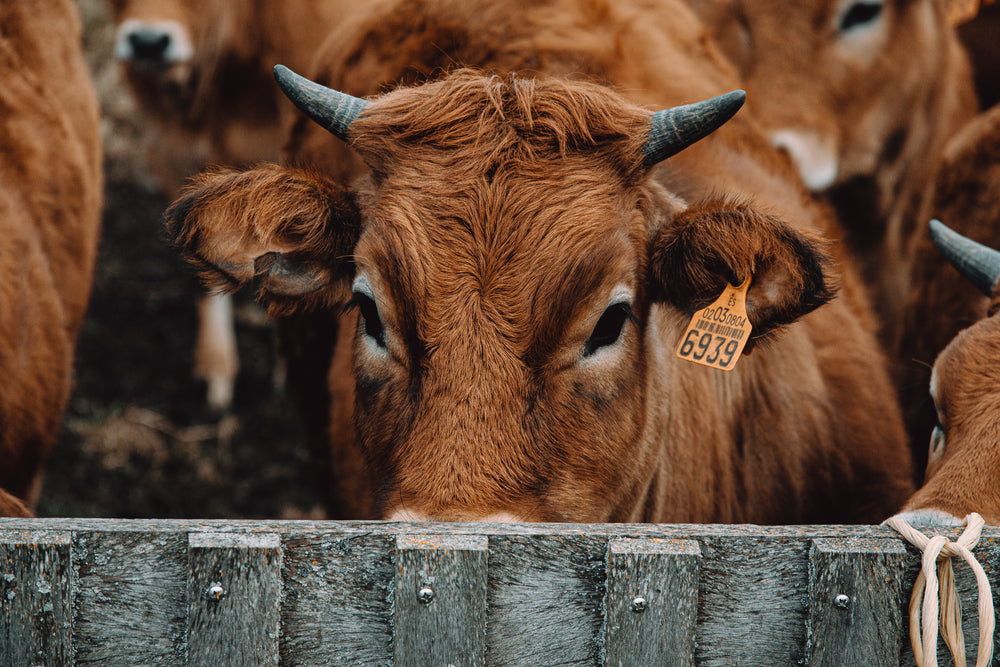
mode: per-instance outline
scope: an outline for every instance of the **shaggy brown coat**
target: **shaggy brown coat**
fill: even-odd
[[[362,494],[343,505],[360,514],[449,520],[495,518],[573,521],[873,521],[893,512],[911,492],[910,469],[900,421],[863,293],[849,269],[842,271],[840,296],[831,300],[841,249],[818,241],[836,228],[824,209],[813,204],[785,163],[741,117],[654,170],[642,162],[650,112],[633,102],[664,107],[705,98],[736,87],[736,80],[696,20],[680,4],[553,0],[516,12],[513,2],[474,3],[440,0],[378,3],[329,39],[314,78],[345,91],[367,96],[396,81],[436,80],[379,96],[350,129],[351,146],[370,170],[318,128],[300,123],[288,145],[292,161],[313,166],[213,172],[198,179],[170,210],[171,230],[184,251],[217,283],[234,288],[256,278],[275,313],[340,303],[353,276],[352,312],[343,318],[329,375],[331,443],[336,461],[369,476],[347,482]],[[752,276],[748,307],[758,346],[731,374],[692,365],[673,356],[689,315],[747,274]],[[582,82],[580,74],[628,92],[631,103],[600,84]],[[477,65],[479,70],[435,71],[451,64]],[[363,175],[349,190],[342,179],[360,171]]]
[[[70,387],[75,342],[88,301],[99,232],[102,180],[97,100],[82,50],[80,20],[72,0],[13,0],[0,4],[0,156],[0,327],[0,487],[31,507],[37,498],[43,463],[57,435]],[[0,493],[0,513],[23,513],[24,507]]]

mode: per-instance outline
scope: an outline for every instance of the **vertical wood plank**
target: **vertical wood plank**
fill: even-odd
[[[191,533],[189,537],[189,556],[187,642],[187,665],[219,665],[240,666],[277,665],[280,632],[281,554],[279,537],[275,534]]]
[[[71,537],[69,533],[42,531],[0,531],[0,665],[69,665],[73,663],[72,632]]]
[[[653,665],[687,667],[694,665],[695,631],[697,616],[701,550],[696,540],[611,538],[608,551],[607,586],[605,601],[605,665],[609,667],[635,665]]]
[[[392,602],[394,587],[395,536],[386,531],[375,534],[346,535],[325,533],[297,535],[284,540],[281,664],[288,667],[303,665],[324,665],[339,667],[384,666],[392,663]]]
[[[185,532],[148,532],[144,531],[92,532],[76,533],[73,544],[75,664],[105,667],[174,667],[183,665],[187,610],[188,537]]]
[[[903,610],[907,602],[903,599],[908,554],[899,540],[862,538],[858,539],[816,539],[812,541],[809,559],[809,632],[807,646],[808,664],[818,666],[864,665],[874,667],[899,665],[901,644],[903,637]]]
[[[804,660],[806,638],[809,540],[794,538],[769,539],[759,526],[725,526],[730,534],[699,539],[702,551],[700,605],[696,639],[696,663],[705,667],[721,667],[798,664]]]
[[[529,665],[536,667],[598,664],[600,656],[600,636],[603,618],[602,609],[606,579],[606,535],[522,535],[490,536],[487,644],[487,664],[495,666],[512,665]]]
[[[487,595],[488,539],[481,535],[399,535],[396,544],[396,565],[394,663],[397,667],[428,665],[460,665],[464,667],[479,667],[485,664]]]

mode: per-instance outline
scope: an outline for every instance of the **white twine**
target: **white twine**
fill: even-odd
[[[976,576],[978,593],[979,639],[976,667],[986,667],[992,659],[995,622],[991,588],[986,573],[971,551],[978,543],[985,520],[977,513],[972,513],[965,518],[966,529],[954,543],[939,535],[929,538],[897,515],[883,522],[898,532],[904,539],[923,552],[922,568],[915,581],[909,607],[910,615],[910,638],[917,667],[937,667],[937,641],[939,630],[939,592],[943,603],[940,609],[941,633],[957,667],[965,667],[965,648],[961,622],[961,604],[955,587],[951,558],[959,555],[969,564]],[[921,611],[924,619],[924,625],[921,633]]]

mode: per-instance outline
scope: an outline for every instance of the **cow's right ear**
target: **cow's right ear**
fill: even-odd
[[[755,340],[811,311],[830,300],[834,295],[831,260],[823,250],[819,241],[807,237],[779,219],[761,212],[750,205],[721,201],[690,207],[679,214],[675,219],[660,226],[652,241],[650,260],[653,297],[671,304],[689,314],[709,305],[722,293],[727,284],[738,285],[747,277],[752,277],[746,304]]]
[[[355,270],[351,258],[360,233],[360,213],[353,192],[319,173],[270,164],[243,171],[228,169],[209,171],[195,177],[165,213],[167,231],[186,259],[196,266],[209,288],[231,292],[255,280],[260,284],[260,296],[273,315],[334,305],[346,299],[348,283]]]

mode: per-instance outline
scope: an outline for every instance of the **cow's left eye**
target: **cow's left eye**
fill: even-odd
[[[601,348],[612,345],[617,342],[621,335],[626,321],[636,319],[628,303],[621,302],[610,305],[601,316],[585,345],[583,353],[585,357],[592,355]]]

